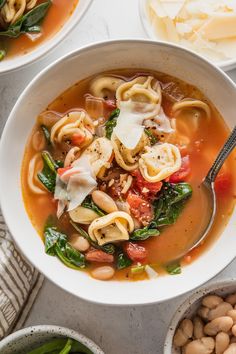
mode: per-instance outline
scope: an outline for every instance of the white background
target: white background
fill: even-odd
[[[54,324],[69,327],[82,332],[100,345],[106,354],[163,354],[163,343],[168,325],[172,316],[185,296],[173,300],[162,304],[141,307],[109,307],[88,303],[68,294],[45,279],[43,287],[34,305],[25,326],[40,324]],[[138,7],[138,0],[95,0],[82,21],[72,33],[46,58],[28,67],[12,73],[0,76],[0,132],[2,130],[9,113],[22,90],[39,71],[57,58],[75,49],[92,42],[118,38],[147,38],[140,22]],[[233,278],[236,268],[236,260],[229,266],[214,281],[225,278]],[[228,74],[236,81],[236,69]]]

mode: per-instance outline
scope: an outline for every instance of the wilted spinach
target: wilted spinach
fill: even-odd
[[[48,226],[46,225],[44,230],[45,246],[45,252],[49,255],[53,256],[57,256],[64,264],[71,268],[76,269],[80,269],[85,267],[85,256],[77,250],[70,245],[67,241],[67,236],[64,234],[58,231],[56,227]]]
[[[64,354],[74,353],[83,354],[92,354],[92,351],[86,347],[86,346],[79,342],[69,338],[57,338],[41,345],[37,348],[29,352],[26,353],[29,354],[51,354],[55,353]]]
[[[1,51],[0,49],[0,61],[1,61],[5,58],[6,54],[6,51],[2,49]]]
[[[106,214],[94,203],[92,198],[91,195],[88,195],[84,200],[81,205],[82,206],[89,209],[93,210],[95,212],[100,216],[104,216]]]
[[[44,163],[43,169],[42,171],[38,173],[38,177],[41,182],[50,192],[54,193],[56,181],[56,178],[57,170],[59,166],[57,162],[55,161],[54,160],[48,151],[43,151],[42,153],[43,165]]]
[[[7,0],[0,0],[0,9],[5,5],[6,1]]]
[[[129,267],[131,264],[132,266],[132,260],[126,255],[122,252],[120,252],[117,257],[117,261],[116,265],[117,269],[123,269]]]
[[[174,262],[176,263],[171,263],[166,266],[166,271],[171,275],[176,275],[181,274],[181,266],[179,262]]]
[[[50,133],[48,129],[45,125],[41,125],[41,128],[43,132],[45,139],[48,145],[51,145],[51,142]]]
[[[154,220],[150,223],[149,228],[153,228],[168,225],[175,223],[181,212],[187,200],[192,194],[192,190],[191,186],[187,183],[180,183],[174,184],[165,182],[159,194],[157,199],[153,202],[154,212]]]
[[[148,239],[150,237],[158,236],[160,233],[158,229],[154,228],[150,228],[149,225],[141,229],[137,229],[131,233],[130,238],[132,240],[139,241]]]
[[[111,137],[113,130],[115,127],[117,123],[117,119],[120,113],[120,109],[116,108],[118,109],[113,110],[109,118],[108,119],[105,124],[106,138],[111,139]]]
[[[30,32],[40,32],[41,28],[40,29],[40,25],[42,21],[46,15],[48,10],[51,5],[51,0],[49,0],[43,3],[42,3],[35,7],[24,15],[23,15],[13,24],[8,27],[7,30],[1,31],[0,32],[0,36],[4,36],[13,38],[17,38],[20,34]],[[4,0],[0,0],[0,6],[4,6]]]
[[[145,134],[148,136],[151,146],[152,145],[156,144],[158,142],[158,138],[155,136],[151,130],[146,128],[147,129],[144,129]]]

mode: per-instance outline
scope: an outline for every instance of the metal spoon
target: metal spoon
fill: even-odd
[[[215,218],[216,212],[216,199],[215,188],[214,183],[215,185],[215,180],[218,174],[220,169],[230,153],[236,146],[236,125],[230,135],[228,139],[224,145],[206,176],[200,187],[207,196],[208,201],[209,199],[210,208],[209,219],[204,230],[199,239],[195,240],[191,247],[188,251],[192,250],[194,248],[200,244],[206,237],[212,226]]]

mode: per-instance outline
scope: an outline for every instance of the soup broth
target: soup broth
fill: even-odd
[[[98,279],[139,280],[165,273],[176,274],[181,273],[181,267],[191,262],[216,240],[226,225],[235,203],[235,154],[231,154],[225,163],[216,181],[217,209],[215,222],[205,241],[198,247],[188,253],[188,249],[204,230],[209,213],[208,200],[199,186],[229,134],[229,130],[224,121],[213,105],[194,87],[177,79],[161,73],[142,71],[121,70],[109,72],[80,81],[57,98],[39,116],[26,146],[22,169],[22,190],[26,209],[34,226],[45,242],[45,225],[51,214],[53,227],[67,236],[67,243],[75,248],[84,258],[85,269]],[[42,152],[46,150],[51,154],[56,167],[56,193],[48,191],[37,177],[43,167]],[[86,198],[77,214],[72,211],[81,206],[81,201],[75,202],[84,182],[79,179],[87,159],[91,154],[95,154],[92,163],[92,176],[85,169],[86,183],[91,179],[96,185],[91,184],[82,199]],[[141,137],[135,147],[129,148],[124,144],[131,146],[135,142],[127,135],[133,135],[132,130],[138,129],[135,140],[141,129]],[[120,127],[133,119],[140,122],[135,125],[128,125],[125,132]],[[70,185],[70,197],[65,201],[61,196]],[[104,198],[104,193],[108,196],[110,209],[105,207],[106,201],[99,202],[99,198]],[[87,120],[82,127],[77,123],[82,113]],[[104,152],[99,145],[92,149],[95,140],[104,143]],[[78,191],[72,192],[74,179],[78,178]],[[82,216],[85,208],[91,215]],[[139,148],[142,138],[146,142]],[[179,198],[175,205],[172,198]],[[153,158],[155,165],[149,166]],[[180,165],[175,167],[180,157]],[[158,158],[162,163],[156,165]],[[71,209],[71,203],[77,206]],[[72,260],[72,268],[76,264]],[[134,158],[128,158],[130,153]]]

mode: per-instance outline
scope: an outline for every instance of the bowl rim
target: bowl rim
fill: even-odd
[[[65,38],[76,26],[83,18],[85,14],[89,9],[93,1],[94,0],[83,0],[83,6],[82,10],[78,11],[78,7],[80,6],[80,0],[78,0],[75,8],[73,12],[66,20],[61,28],[50,37],[37,46],[31,51],[24,55],[17,55],[12,58],[14,59],[6,60],[6,65],[4,65],[4,61],[2,61],[2,68],[0,64],[0,75],[15,71],[21,68],[23,68],[34,63],[38,60],[42,59],[42,57],[46,56],[56,48]],[[17,58],[22,59],[22,63],[20,59],[17,62]],[[75,16],[76,10],[78,12]]]
[[[41,333],[50,332],[51,334],[60,335],[80,341],[83,344],[89,349],[93,351],[94,354],[105,354],[101,348],[94,342],[89,338],[83,334],[77,331],[63,326],[51,325],[34,325],[36,326],[31,326],[23,328],[12,333],[7,336],[0,341],[0,349],[9,344],[29,334],[32,334],[32,330],[35,333]]]
[[[192,56],[208,65],[219,75],[226,80],[229,85],[236,91],[236,84],[222,70],[211,63],[211,62],[195,53],[173,44],[154,41],[141,38],[143,39],[117,39],[106,41],[101,41],[86,45],[76,50],[74,50],[51,63],[37,74],[32,81],[28,84],[19,97],[12,110],[4,128],[0,142],[0,159],[2,154],[3,148],[8,132],[8,128],[15,117],[20,102],[28,93],[38,80],[53,68],[61,63],[79,55],[89,50],[93,50],[101,47],[105,48],[108,46],[120,44],[127,44],[131,43],[136,45],[141,44],[147,45],[150,44],[155,46],[158,45],[178,50],[188,55]],[[76,292],[72,289],[64,288],[62,284],[58,283],[52,274],[45,274],[40,264],[36,262],[34,255],[22,248],[20,243],[12,231],[13,226],[12,219],[7,211],[7,205],[3,202],[4,198],[4,191],[1,185],[1,177],[0,180],[0,205],[2,209],[2,213],[15,242],[21,251],[30,262],[51,281],[58,286],[70,293],[76,296],[92,303],[98,303],[103,305],[116,306],[129,306],[148,305],[169,300],[191,291],[204,284],[219,273],[235,259],[236,254],[225,259],[223,266],[219,267],[214,267],[210,276],[203,280],[199,281],[193,286],[186,286],[180,291],[178,289],[174,295],[170,293],[163,299],[144,299],[120,300],[116,300],[98,299],[93,296],[87,297]],[[153,280],[147,280],[147,282],[151,282]],[[141,281],[135,283],[143,283]]]
[[[152,40],[158,41],[158,42],[174,44],[174,43],[158,39],[157,35],[156,37],[155,35],[151,25],[149,21],[146,8],[146,4],[147,0],[139,0],[139,16],[144,30],[147,36]],[[209,60],[213,65],[217,66],[221,69],[225,71],[229,71],[234,69],[236,66],[236,57],[230,59],[222,60],[214,62]],[[205,59],[206,57],[199,54],[193,50],[189,49],[187,50],[189,51],[200,56]],[[181,48],[186,49],[186,48],[180,45],[179,45]]]
[[[164,350],[163,354],[172,354],[172,346],[174,334],[177,327],[184,313],[197,301],[206,295],[214,292],[221,289],[221,288],[229,286],[234,284],[236,289],[236,278],[227,278],[219,281],[215,280],[212,284],[211,282],[207,287],[206,285],[199,287],[186,298],[180,305],[175,312],[170,321],[166,335],[164,343]]]

